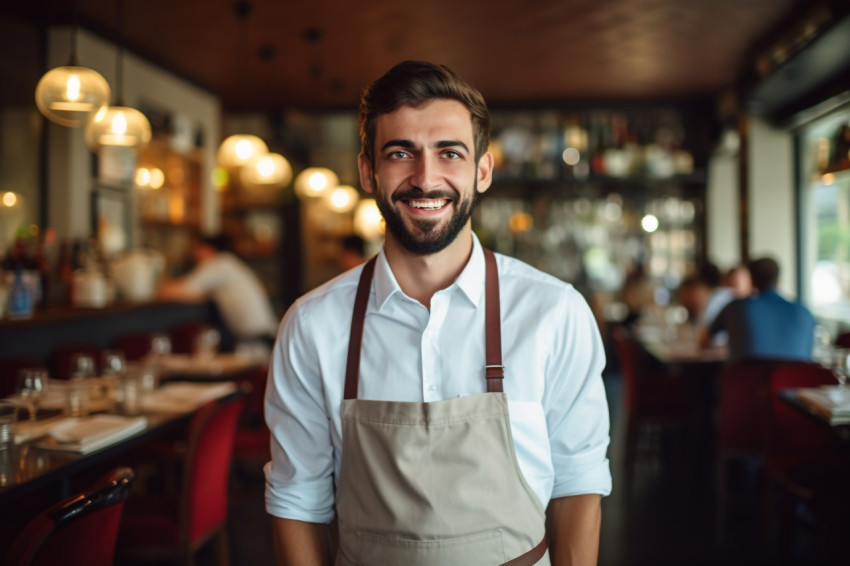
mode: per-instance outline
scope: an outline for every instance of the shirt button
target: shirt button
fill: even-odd
[[[436,385],[432,385],[434,384],[430,385],[428,389],[433,392],[437,391],[437,389]]]

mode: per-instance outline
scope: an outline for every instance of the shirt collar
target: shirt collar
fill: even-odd
[[[473,305],[477,307],[483,295],[484,290],[485,264],[483,249],[477,237],[473,231],[472,235],[473,243],[473,249],[469,260],[461,273],[452,285],[458,287]],[[386,302],[396,293],[403,294],[397,281],[387,261],[384,249],[382,248],[377,259],[374,276],[374,284],[376,295],[376,310],[381,310]]]

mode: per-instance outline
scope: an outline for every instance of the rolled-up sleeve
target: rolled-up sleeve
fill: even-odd
[[[550,442],[554,475],[552,498],[574,495],[589,494],[609,495],[613,488],[607,451],[610,440],[610,424],[607,398],[602,378],[605,359],[604,349],[596,321],[584,298],[571,288],[563,301],[558,301],[563,313],[555,319],[563,321],[552,332],[553,345],[546,369],[546,388],[543,400]]]
[[[310,317],[297,302],[287,313],[282,322],[270,367],[265,400],[266,420],[270,430],[272,459],[265,467],[266,482],[265,499],[267,512],[273,516],[317,523],[327,523],[334,517],[333,454],[329,417],[327,413],[318,357],[313,340],[308,339],[310,332]]]

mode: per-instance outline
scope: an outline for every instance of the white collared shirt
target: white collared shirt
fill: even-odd
[[[508,399],[512,433],[520,471],[545,509],[551,498],[571,495],[611,493],[611,476],[606,453],[609,441],[609,414],[601,373],[606,361],[597,325],[585,300],[573,287],[512,258],[497,254],[501,304],[504,389]],[[272,460],[266,466],[266,510],[273,516],[325,524],[334,517],[334,480],[339,477],[342,436],[341,410],[352,310],[362,267],[356,267],[302,297],[285,314],[274,349],[266,395],[266,419],[272,434]],[[390,401],[430,402],[485,392],[484,288],[485,262],[481,246],[474,236],[473,254],[455,283],[432,296],[430,310],[401,291],[382,250],[378,258],[365,319],[358,398]]]

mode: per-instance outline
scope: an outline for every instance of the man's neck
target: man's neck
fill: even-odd
[[[388,234],[384,247],[387,260],[396,279],[403,292],[410,297],[415,299],[430,309],[430,300],[436,292],[451,285],[461,273],[469,260],[473,247],[471,229],[468,224],[453,242],[439,252],[428,255],[415,254],[403,247]]]

